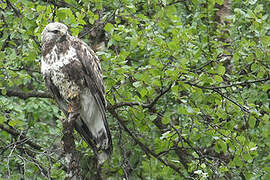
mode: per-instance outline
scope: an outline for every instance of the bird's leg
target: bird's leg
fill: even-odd
[[[73,111],[72,106],[71,104],[68,104],[68,113],[71,113]]]
[[[71,122],[73,121],[74,123],[77,118],[80,112],[80,105],[81,104],[77,103],[77,101],[71,101],[68,105],[68,121]]]
[[[68,98],[70,103],[68,105],[68,121],[71,122],[75,122],[75,119],[76,121],[78,115],[79,115],[80,108],[80,104],[77,102],[80,102],[78,92],[73,93],[71,91],[68,95]]]

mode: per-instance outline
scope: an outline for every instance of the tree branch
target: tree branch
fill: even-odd
[[[240,108],[242,111],[249,112],[249,110],[245,107],[238,103],[222,93],[219,89],[219,88],[206,87],[195,84],[189,82],[185,82],[185,83],[190,85],[193,86],[197,87],[201,89],[209,89],[215,92],[216,92],[226,99],[228,100]]]
[[[13,96],[18,97],[25,100],[26,99],[31,98],[29,97],[44,98],[52,98],[51,94],[49,92],[33,91],[28,92],[13,90],[7,90],[6,95],[7,96],[11,97]]]
[[[73,112],[70,112],[67,120],[63,120],[62,123],[63,128],[62,131],[63,134],[62,141],[65,154],[65,159],[67,163],[68,168],[67,169],[66,179],[83,179],[81,175],[80,160],[79,152],[77,152],[75,144],[74,135],[73,137],[74,125],[75,121],[78,116],[78,114]]]
[[[160,92],[153,100],[153,101],[147,104],[136,102],[123,102],[116,104],[112,105],[108,105],[107,109],[109,110],[113,110],[124,106],[143,106],[141,107],[151,109],[163,95],[167,93],[171,88],[173,84],[172,82],[165,90]]]
[[[37,153],[35,152],[30,150],[19,146],[18,145],[28,144],[30,147],[39,151],[43,149],[41,146],[35,143],[30,140],[26,136],[19,132],[15,129],[13,129],[5,127],[4,126],[3,124],[0,124],[0,129],[1,129],[5,131],[10,134],[16,138],[19,137],[19,138],[15,143],[17,144],[16,148],[20,149],[18,150],[23,150],[24,153],[27,153],[27,155],[31,155],[32,158],[34,158],[34,153]],[[60,168],[67,172],[67,167],[63,164],[61,162],[61,166],[58,168]],[[58,161],[53,158],[51,158],[54,163],[55,163]],[[9,148],[10,146],[9,144],[5,149]],[[4,149],[3,151],[5,151]]]
[[[4,127],[3,124],[0,124],[0,128],[13,136],[17,139],[16,141],[10,144],[3,148],[2,153],[6,150],[13,146],[14,151],[16,149],[17,149],[22,153],[29,157],[32,160],[28,160],[31,162],[35,164],[40,170],[40,171],[46,178],[51,179],[52,179],[49,174],[45,167],[42,166],[35,157],[37,152],[31,150],[22,145],[24,144],[28,144],[31,147],[39,151],[43,148],[42,147],[31,141],[21,133],[14,129]],[[61,163],[61,165],[59,168],[63,169],[64,171],[68,171],[67,170],[66,166]],[[53,162],[56,163],[56,160],[52,158]]]
[[[243,106],[230,98],[222,93],[220,90],[213,89],[213,91],[217,92],[219,94],[223,97],[231,102],[237,106],[243,111],[249,113],[249,109]]]
[[[167,93],[171,88],[174,83],[174,82],[170,84],[165,90],[160,92],[160,94],[156,97],[154,99],[151,103],[143,105],[143,107],[151,109],[163,95]]]
[[[23,153],[31,159],[29,161],[36,165],[39,169],[42,175],[46,177],[47,179],[51,180],[54,178],[50,177],[50,174],[48,170],[36,160],[34,155],[29,151],[26,149],[21,147],[17,147],[21,152],[22,153]]]
[[[243,106],[227,96],[223,94],[220,90],[220,89],[224,89],[229,87],[240,86],[238,85],[245,86],[246,86],[253,83],[264,82],[270,80],[270,76],[267,77],[267,78],[250,81],[247,81],[235,83],[230,85],[218,86],[219,87],[211,86],[202,86],[189,82],[183,82],[192,86],[193,86],[197,87],[201,89],[208,89],[213,91],[219,94],[223,97],[231,102],[240,108],[242,111],[247,112],[249,113],[249,109]]]
[[[17,17],[21,17],[19,16],[21,15],[19,10],[14,7],[10,2],[9,0],[6,0],[7,6],[11,8],[15,13]]]
[[[270,80],[270,75],[269,77],[262,79],[255,80],[251,81],[238,82],[233,84],[221,86],[202,86],[189,82],[183,82],[192,86],[193,86],[203,89],[208,89],[212,90],[223,89],[230,87],[239,86],[239,85],[243,86],[247,86],[247,85],[260,82],[264,82]]]
[[[41,150],[42,148],[42,147],[35,143],[31,141],[25,136],[21,134],[14,129],[7,128],[3,126],[5,125],[1,124],[0,125],[0,129],[1,129],[7,132],[17,138],[18,137],[20,137],[19,141],[20,139],[20,141],[24,141],[24,143],[28,144],[28,145],[37,150]]]
[[[109,109],[108,111],[110,112],[113,117],[117,119],[117,120],[123,128],[127,133],[141,148],[146,154],[151,155],[160,161],[160,162],[174,170],[176,172],[183,177],[186,177],[178,170],[181,168],[176,166],[172,163],[168,162],[160,157],[160,156],[153,151],[151,150],[144,144],[129,130],[125,124],[123,119],[119,116],[115,110],[116,109]]]

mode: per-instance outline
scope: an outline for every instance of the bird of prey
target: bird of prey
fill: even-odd
[[[75,123],[75,128],[77,131],[92,148],[94,152],[98,157],[99,163],[103,163],[112,153],[112,143],[110,131],[107,122],[105,112],[106,105],[105,94],[105,89],[101,71],[100,62],[92,49],[84,42],[78,38],[71,36],[68,32],[68,27],[61,23],[55,22],[53,23],[49,23],[44,29],[41,35],[42,48],[41,71],[44,77],[47,88],[51,91],[59,106],[67,116],[71,113],[76,112],[78,113]]]

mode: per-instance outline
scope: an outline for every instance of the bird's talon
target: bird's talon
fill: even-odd
[[[70,105],[68,105],[68,113],[72,112],[72,106]]]
[[[68,96],[69,99],[73,99],[77,97],[78,95],[77,91],[76,93],[69,93]]]

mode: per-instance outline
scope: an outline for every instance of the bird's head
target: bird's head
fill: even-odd
[[[43,44],[47,42],[56,41],[61,41],[61,39],[65,38],[66,35],[68,35],[68,27],[64,24],[56,22],[52,23],[49,23],[44,29],[41,35],[41,40]]]

